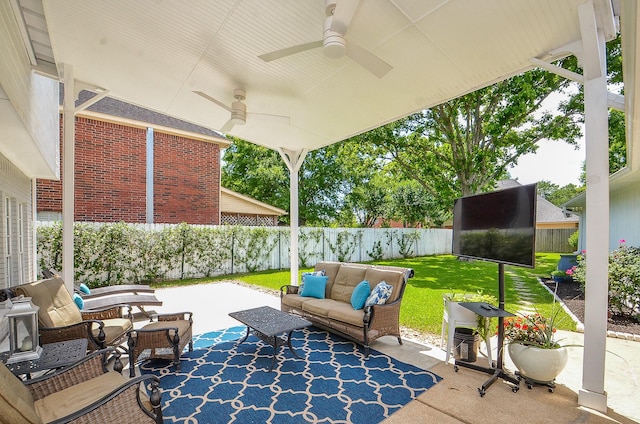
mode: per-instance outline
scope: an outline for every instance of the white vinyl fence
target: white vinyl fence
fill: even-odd
[[[283,227],[209,226],[178,224],[75,223],[74,231],[75,281],[99,285],[171,279],[195,278],[272,269],[285,269],[290,267],[290,228]],[[299,266],[311,267],[319,261],[359,262],[451,253],[452,233],[451,229],[331,228],[301,227],[299,233]],[[61,223],[38,222],[38,261],[41,268],[61,268]]]

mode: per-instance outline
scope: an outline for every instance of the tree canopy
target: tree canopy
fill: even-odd
[[[454,198],[494,189],[496,181],[508,177],[508,170],[522,155],[536,151],[538,142],[544,139],[573,144],[582,136],[583,108],[582,88],[560,76],[541,69],[534,69],[422,111],[338,143],[308,153],[299,173],[299,212],[301,225],[352,225],[369,226],[394,219],[408,224],[440,225],[449,218]],[[289,182],[288,171],[278,153],[234,138],[233,144],[225,151],[222,180],[224,186],[289,211]],[[626,164],[626,144],[623,113],[610,111],[610,160],[612,173]],[[613,85],[622,83],[620,45],[619,38],[607,44],[609,81]],[[543,181],[540,188],[550,201],[559,205],[582,190],[574,185],[562,187]],[[569,57],[556,62],[559,66],[579,73],[576,57]],[[562,99],[550,111],[545,100],[558,93]]]

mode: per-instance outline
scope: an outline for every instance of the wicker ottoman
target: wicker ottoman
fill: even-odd
[[[151,322],[140,329],[127,332],[128,340],[130,371],[130,376],[135,377],[135,365],[139,360],[156,359],[163,359],[172,360],[176,370],[180,371],[180,356],[186,345],[189,344],[189,351],[193,351],[192,330],[192,312],[181,312],[180,313],[156,315],[151,316]]]

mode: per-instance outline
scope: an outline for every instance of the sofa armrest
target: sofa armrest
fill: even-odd
[[[370,330],[385,327],[394,326],[399,326],[399,318],[401,302],[401,298],[395,301],[387,304],[370,306],[365,308],[364,319],[364,323]]]
[[[51,374],[47,374],[40,377],[24,381],[25,386],[31,391],[34,400],[38,400],[63,389],[91,379],[108,372],[107,363],[112,356],[115,357],[114,364],[114,370],[118,372],[122,371],[123,365],[120,359],[120,353],[114,348],[110,348],[94,352],[83,358],[73,364],[58,370]]]
[[[280,287],[280,297],[282,298],[284,295],[289,294],[298,294],[299,290],[299,286],[289,285],[284,285]]]

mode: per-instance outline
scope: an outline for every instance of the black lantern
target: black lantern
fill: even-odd
[[[30,297],[21,297],[11,298],[12,308],[6,315],[9,321],[10,341],[10,355],[6,363],[12,363],[39,359],[42,352],[42,348],[39,344],[38,319],[37,314],[39,307],[32,304]]]

